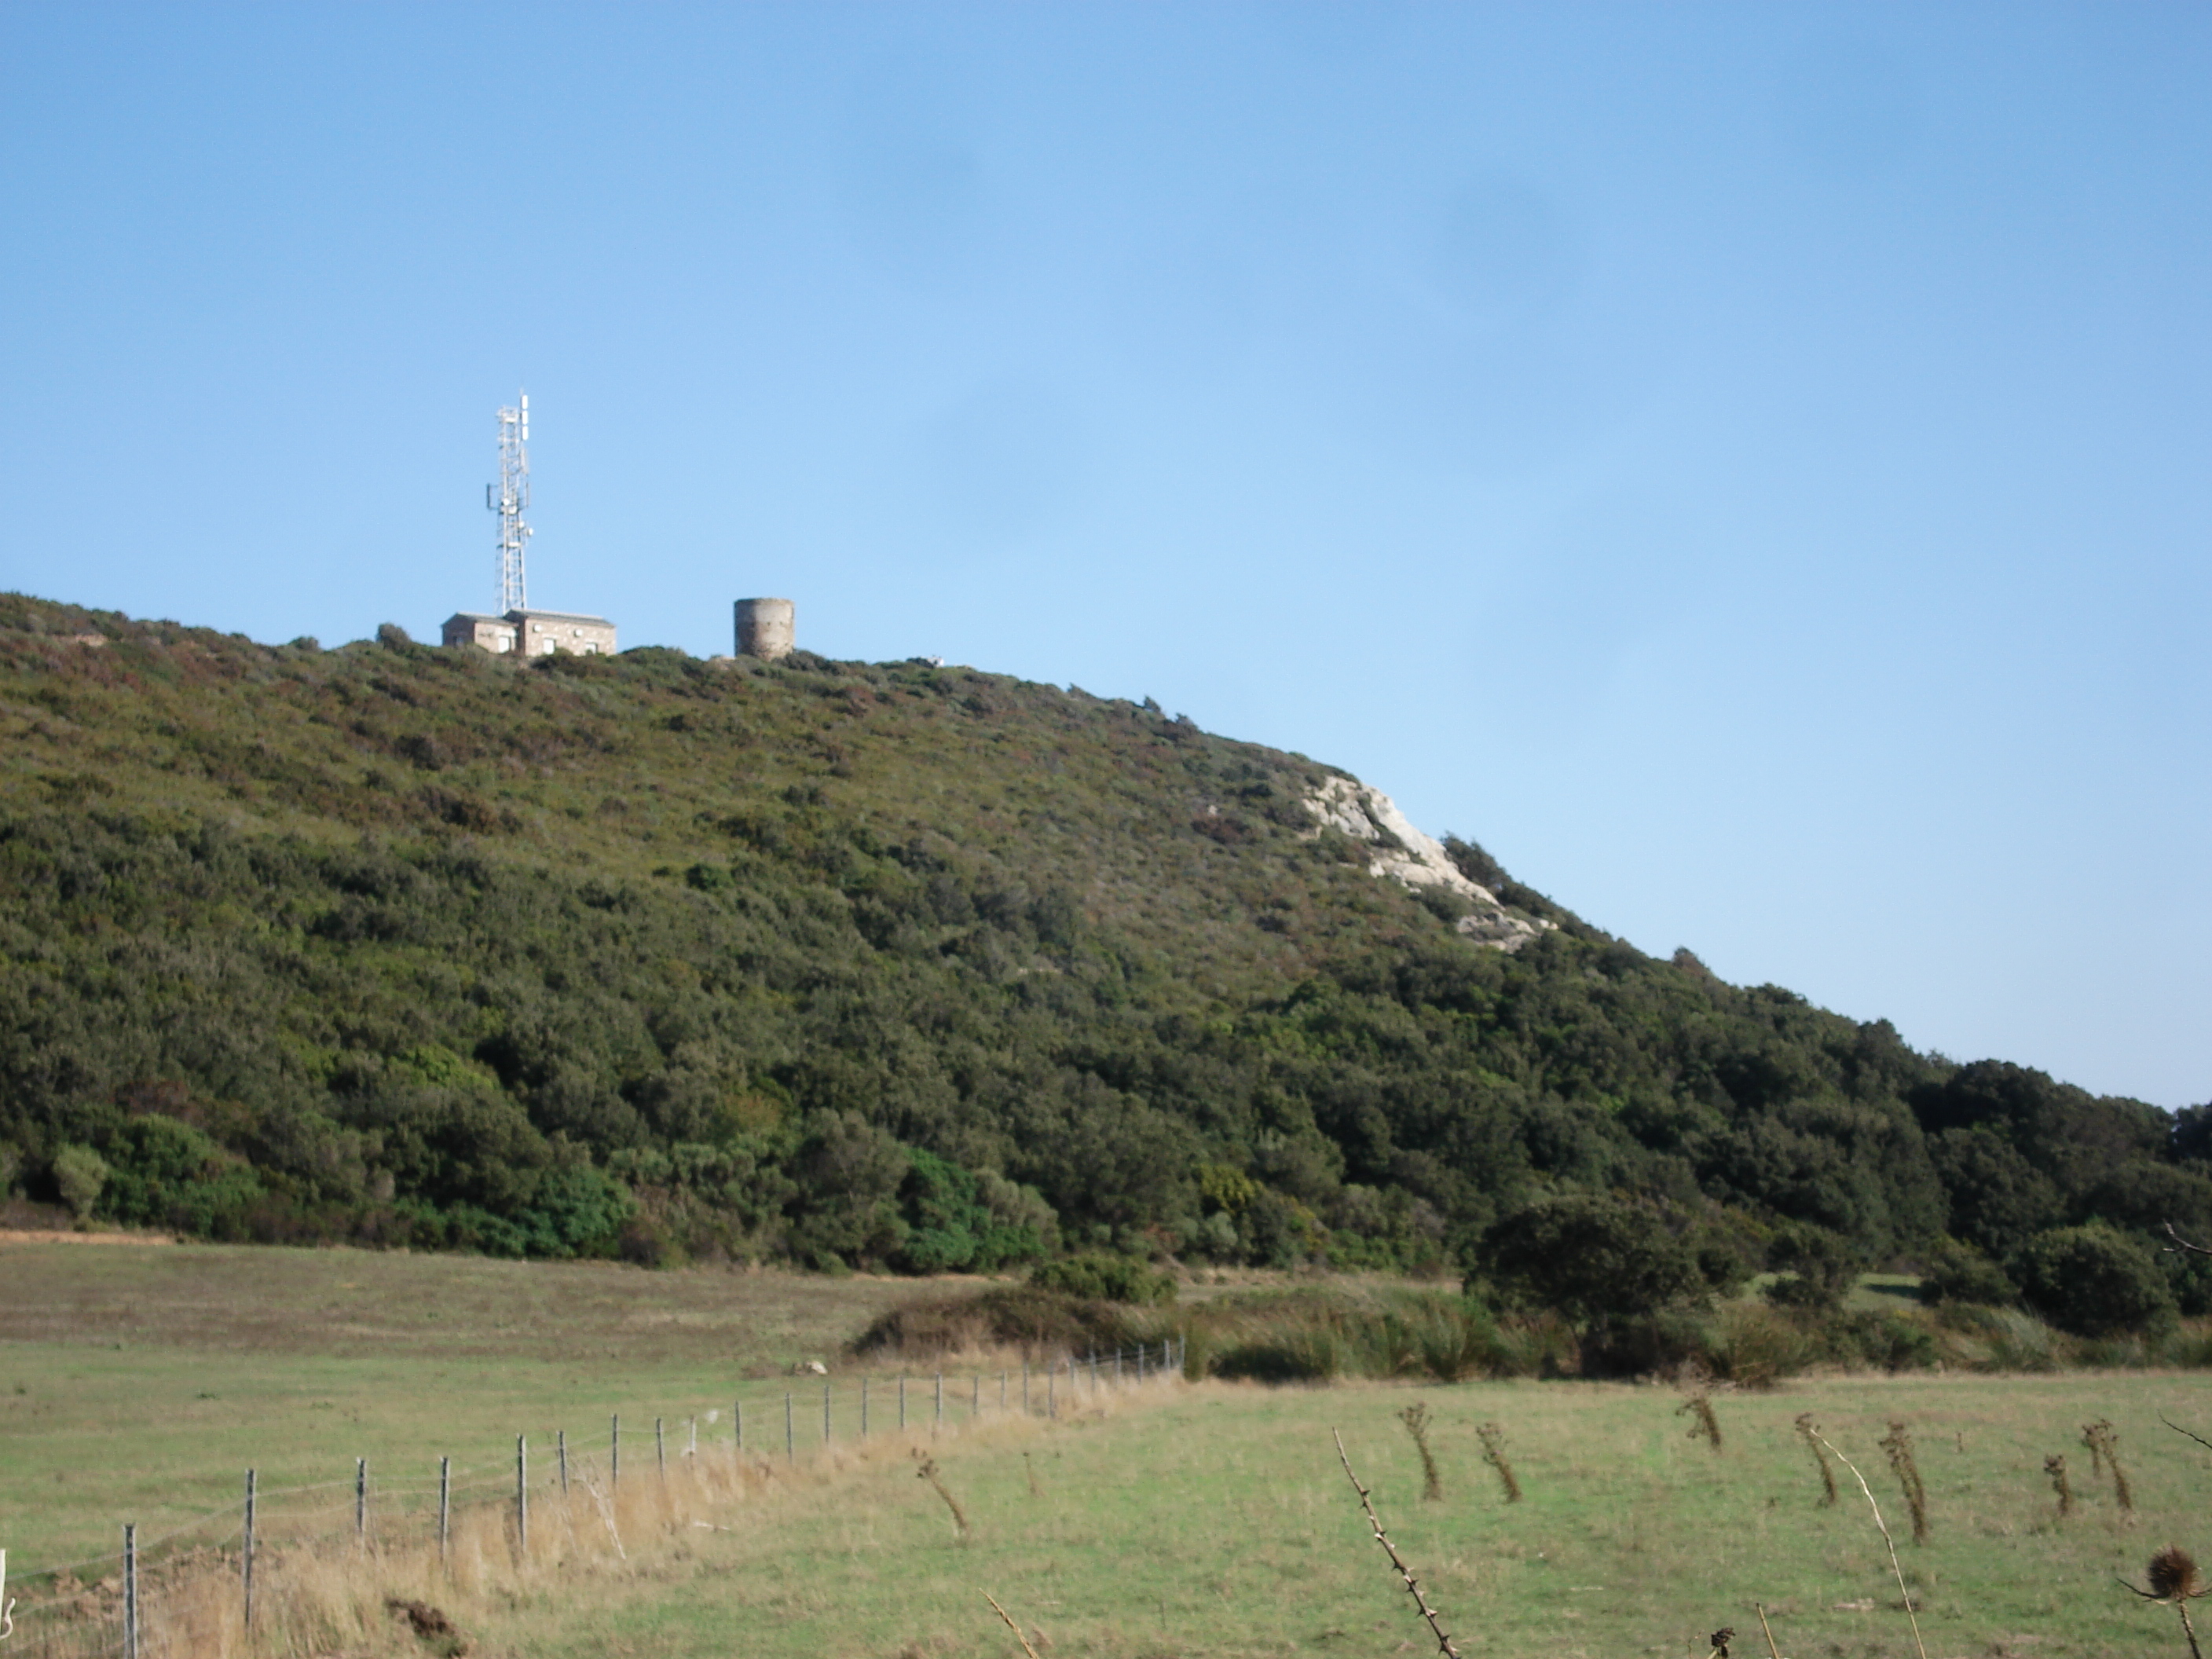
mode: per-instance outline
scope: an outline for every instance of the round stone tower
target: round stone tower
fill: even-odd
[[[742,599],[735,602],[735,640],[737,653],[771,660],[787,656],[795,647],[795,607],[793,600],[778,598]]]

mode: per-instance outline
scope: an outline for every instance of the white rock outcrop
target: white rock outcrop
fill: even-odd
[[[1413,825],[1385,793],[1347,777],[1331,777],[1303,803],[1317,822],[1313,836],[1330,828],[1370,846],[1370,873],[1394,879],[1411,888],[1440,886],[1460,896],[1473,907],[1455,925],[1457,931],[1477,942],[1512,953],[1554,924],[1512,915],[1492,891],[1462,875],[1437,840]]]

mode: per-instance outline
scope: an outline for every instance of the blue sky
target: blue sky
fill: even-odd
[[[44,5],[0,8],[0,586],[276,639],[343,640],[491,604],[493,411],[526,386],[533,407],[533,602],[615,617],[625,641],[726,651],[732,599],[795,598],[803,645],[842,658],[925,654],[1132,697],[1344,766],[1394,793],[1417,823],[1480,839],[1522,878],[1654,952],[1686,944],[1730,980],[1778,982],[1960,1059],[1996,1054],[2171,1106],[2212,1098],[2212,862],[2208,857],[2212,413],[2212,12],[2201,5],[615,7]]]

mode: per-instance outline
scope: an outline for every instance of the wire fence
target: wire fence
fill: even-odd
[[[434,1475],[392,1477],[362,1457],[343,1478],[262,1486],[257,1468],[243,1470],[239,1498],[150,1534],[125,1522],[113,1551],[62,1562],[21,1565],[0,1547],[0,1659],[168,1659],[193,1650],[166,1613],[187,1592],[222,1577],[235,1581],[235,1616],[247,1636],[255,1631],[255,1569],[274,1549],[347,1540],[365,1553],[435,1547],[442,1557],[461,1518],[502,1510],[508,1536],[528,1553],[531,1504],[585,1487],[602,1506],[629,1481],[667,1480],[672,1468],[696,1471],[703,1457],[768,1468],[872,1436],[936,1433],[1007,1416],[1056,1419],[1114,1394],[1181,1374],[1182,1343],[1175,1340],[998,1370],[860,1376],[854,1381],[804,1372],[773,1390],[754,1387],[678,1418],[625,1419],[618,1413],[586,1434],[556,1430],[550,1443],[518,1434],[510,1455],[461,1464],[439,1455]]]

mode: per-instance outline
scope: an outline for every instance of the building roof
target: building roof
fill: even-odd
[[[507,617],[484,613],[459,612],[448,619],[448,625],[455,622],[485,623],[500,623],[507,622]]]
[[[592,623],[610,627],[614,625],[605,617],[582,613],[568,613],[531,608],[514,611],[507,613],[505,619],[517,622],[526,619],[546,619]]]

